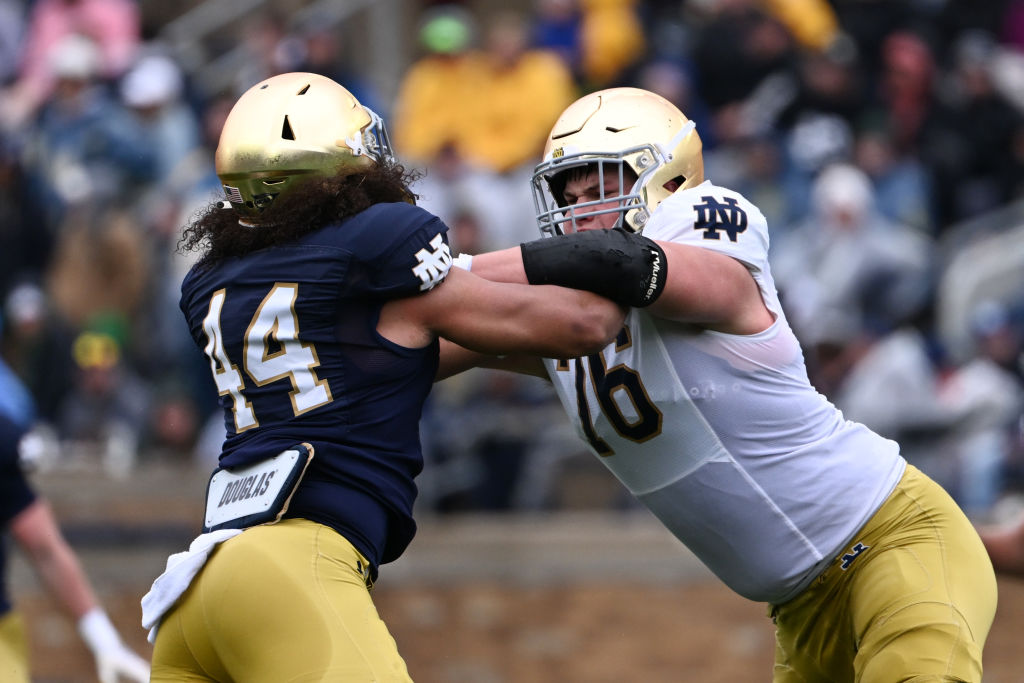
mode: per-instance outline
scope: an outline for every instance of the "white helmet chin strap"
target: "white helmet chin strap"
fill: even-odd
[[[672,151],[680,144],[685,137],[695,130],[696,125],[694,121],[690,120],[684,125],[680,129],[673,138],[666,143],[655,143],[655,145],[665,160],[669,161],[673,159],[673,155]]]

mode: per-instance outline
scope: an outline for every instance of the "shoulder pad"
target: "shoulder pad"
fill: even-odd
[[[652,239],[693,245],[721,252],[733,257],[759,272],[767,268],[769,239],[766,219],[758,208],[737,192],[706,182],[695,187],[674,194],[659,205],[642,234]]]
[[[368,277],[366,281],[367,294],[390,297],[405,296],[431,289],[445,278],[451,266],[452,258],[447,239],[447,226],[436,216],[418,207],[404,203],[375,205],[340,225],[331,237],[358,259]]]

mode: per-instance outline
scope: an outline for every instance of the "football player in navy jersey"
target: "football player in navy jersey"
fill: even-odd
[[[22,469],[21,448],[31,439],[28,435],[34,410],[29,393],[6,364],[0,361],[0,526],[17,544],[47,589],[58,601],[61,608],[76,621],[79,633],[96,659],[98,677],[101,683],[116,683],[119,675],[139,683],[149,680],[148,663],[126,646],[98,601],[94,591],[73,550],[68,544],[48,503],[36,493]],[[30,676],[28,644],[22,621],[7,593],[5,583],[0,579],[0,678],[6,683],[28,683]],[[6,566],[6,542],[0,544],[0,577]]]
[[[383,122],[340,85],[314,73],[291,73],[268,78],[243,94],[227,117],[216,154],[216,166],[228,200],[210,207],[185,229],[182,246],[199,250],[199,260],[183,280],[180,304],[195,343],[205,352],[223,407],[227,432],[218,467],[209,482],[203,531],[186,552],[174,555],[143,601],[143,623],[155,641],[152,681],[406,681],[410,678],[392,637],[377,614],[368,590],[380,566],[398,558],[414,536],[415,477],[423,466],[417,421],[439,368],[439,336],[482,352],[574,356],[601,349],[621,326],[625,308],[608,299],[575,289],[492,283],[452,266],[444,223],[412,202],[409,173],[392,158]],[[630,267],[650,270],[650,258],[640,253]]]

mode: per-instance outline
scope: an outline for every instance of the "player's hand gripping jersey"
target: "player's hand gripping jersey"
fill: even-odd
[[[765,218],[757,208],[735,192],[706,183],[674,194],[659,205],[642,234],[655,240],[688,244],[725,253],[748,266],[776,322],[762,333],[746,336],[724,334],[653,316],[644,309],[632,309],[616,342],[597,354],[568,361],[544,361],[562,402],[582,435],[605,464],[652,512],[726,584],[748,599],[779,604],[796,595],[840,552],[891,492],[906,467],[896,444],[845,418],[809,384],[801,349],[783,314],[767,260],[768,236]]]
[[[432,385],[437,364],[437,342],[419,350],[397,346],[375,331],[383,302],[427,290],[444,279],[452,262],[442,221],[407,203],[374,205],[362,213],[286,244],[191,271],[183,282],[181,302],[192,335],[208,357],[224,411],[227,437],[220,460],[221,467],[240,467],[267,459],[303,441],[312,445],[316,454],[285,515],[306,518],[335,528],[376,566],[399,557],[413,535],[412,505],[416,494],[413,478],[423,468],[417,428],[421,407]]]

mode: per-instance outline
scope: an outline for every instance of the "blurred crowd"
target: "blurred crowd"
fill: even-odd
[[[790,320],[804,344],[812,382],[847,415],[900,442],[909,459],[941,482],[973,517],[991,517],[1002,501],[1024,495],[1024,345],[1024,0],[965,3],[948,0],[525,0],[519,3],[408,2],[416,17],[408,36],[416,45],[394,89],[375,83],[343,47],[356,29],[351,18],[293,24],[279,3],[260,3],[224,37],[242,57],[227,86],[201,88],[203,62],[185,58],[163,34],[152,3],[139,0],[0,0],[0,292],[3,358],[32,394],[41,438],[40,465],[90,461],[120,477],[145,460],[215,462],[223,429],[208,365],[190,341],[177,305],[178,287],[192,255],[176,252],[182,226],[221,192],[212,160],[221,125],[236,96],[263,77],[289,71],[313,71],[332,77],[385,117],[399,156],[425,173],[415,186],[421,205],[445,219],[455,251],[474,253],[538,237],[528,181],[556,115],[580,94],[628,84],[659,92],[695,120],[704,143],[706,176],[749,197],[769,219],[773,271]],[[428,462],[421,480],[421,506],[440,511],[552,508],[571,504],[573,465],[585,459],[549,387],[541,381],[477,370],[437,385],[421,424]],[[608,495],[602,504],[630,505],[622,496]]]

